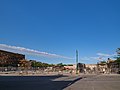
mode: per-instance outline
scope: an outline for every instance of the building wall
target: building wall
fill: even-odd
[[[0,66],[17,66],[19,62],[19,60],[25,59],[25,55],[20,54],[6,51],[2,50],[0,50]]]
[[[76,68],[76,64],[71,65],[73,66],[64,66],[65,69],[70,69],[75,70]]]
[[[110,73],[119,73],[120,75],[120,63],[116,62],[116,60],[111,60],[110,58],[107,62],[108,68]]]
[[[88,68],[92,69],[97,68],[97,65],[95,64],[86,64],[85,67]]]
[[[85,72],[90,74],[94,73],[93,74],[97,73],[97,64],[86,64],[85,67]]]

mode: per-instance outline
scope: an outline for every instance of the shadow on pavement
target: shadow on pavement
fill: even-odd
[[[65,79],[60,79],[65,77],[66,78],[68,77],[66,76],[61,76],[56,75],[52,76],[0,76],[0,90],[62,90],[67,87],[79,80],[83,78],[72,79],[74,80],[67,79],[63,80]],[[59,80],[55,80],[55,79],[59,78]]]

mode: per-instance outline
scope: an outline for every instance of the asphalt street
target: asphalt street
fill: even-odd
[[[50,76],[0,76],[0,90],[62,90],[67,87],[79,80],[82,79],[78,76],[63,76],[57,75],[54,75]]]
[[[85,77],[84,78],[76,82],[70,86],[64,89],[65,90],[120,90],[120,75],[84,75],[81,77]]]
[[[120,75],[85,75],[73,76],[51,75],[49,76],[0,76],[0,90],[120,90]]]

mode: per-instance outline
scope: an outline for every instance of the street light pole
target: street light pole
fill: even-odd
[[[76,74],[78,74],[78,50],[76,50]]]

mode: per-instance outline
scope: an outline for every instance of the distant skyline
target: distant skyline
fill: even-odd
[[[0,49],[4,48],[1,45],[13,46],[18,47],[22,47],[27,49],[34,50],[41,52],[45,52],[51,54],[59,55],[65,57],[69,57],[67,58],[57,57],[57,58],[35,55],[26,54],[26,58],[29,59],[35,59],[43,62],[52,63],[75,63],[75,51],[78,50],[79,52],[79,62],[86,63],[96,63],[101,59],[106,60],[108,57],[113,58],[116,54],[116,50],[120,45],[120,41],[119,43],[120,38],[119,33],[120,35],[120,4],[119,6],[120,1],[118,0],[73,0],[43,0],[45,1],[39,0],[4,0],[0,1]]]

